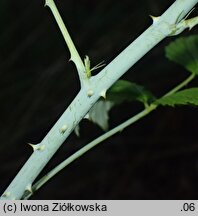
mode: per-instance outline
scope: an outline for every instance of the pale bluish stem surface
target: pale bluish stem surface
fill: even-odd
[[[142,111],[136,115],[132,117],[123,123],[114,128],[97,138],[80,149],[61,163],[44,176],[38,181],[33,185],[32,190],[36,191],[59,172],[62,170],[74,161],[79,158],[87,152],[105,140],[119,132],[120,132],[129,126],[146,116],[158,107],[158,105],[152,104],[146,108]],[[186,79],[178,85],[163,96],[163,97],[168,96],[175,93],[184,87],[188,84],[195,78],[195,74],[192,74]],[[29,193],[24,199],[28,199],[29,197],[33,195],[33,194]]]
[[[102,142],[103,141],[117,133],[122,131],[125,128],[139,120],[150,113],[150,112],[154,110],[156,106],[154,105],[149,106],[149,107],[133,117],[129,119],[123,123],[111,130],[102,135],[83,147],[65,160],[43,177],[37,182],[33,185],[32,190],[35,191],[37,190],[49,180],[59,172],[74,161],[96,146]],[[30,193],[25,199],[28,199],[31,195]]]

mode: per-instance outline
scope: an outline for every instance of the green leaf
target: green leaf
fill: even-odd
[[[170,60],[175,62],[183,66],[189,71],[194,74],[198,75],[198,37],[197,35],[193,35],[193,36],[186,37],[182,37],[169,44],[165,49],[166,53],[166,57]]]
[[[116,104],[119,104],[125,101],[131,102],[132,101],[139,101],[145,104],[149,103],[154,100],[154,95],[153,97],[152,93],[147,90],[142,86],[135,83],[124,80],[118,80],[107,92],[107,100],[111,101]]]
[[[158,105],[169,106],[182,105],[198,105],[198,88],[191,88],[189,89],[183,90],[173,94],[169,96],[165,96],[155,101],[154,103]]]
[[[109,101],[99,100],[99,101],[95,103],[95,104],[90,110],[87,116],[85,117],[87,118],[91,121],[99,126],[105,131],[107,131],[109,126],[108,123],[109,118],[109,114],[108,114],[113,105],[113,103]]]

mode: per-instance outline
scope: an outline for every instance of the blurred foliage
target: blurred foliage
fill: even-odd
[[[109,128],[109,112],[115,105],[119,105],[127,101],[127,102],[138,101],[142,103],[146,106],[151,102],[154,101],[155,98],[150,91],[146,90],[145,87],[142,86],[132,82],[130,82],[126,80],[117,80],[119,81],[115,82],[107,92],[105,96],[105,99],[101,99],[97,102],[96,103],[89,112],[88,115],[88,119],[99,126],[106,132]]]
[[[128,102],[134,101],[138,101],[144,104],[148,104],[152,102],[155,98],[151,92],[147,90],[144,86],[139,85],[133,82],[131,82],[124,80],[118,80],[107,92],[107,100],[111,101],[115,104],[119,104],[124,102],[125,101],[130,101]]]
[[[109,128],[109,112],[111,108],[112,108],[114,104],[111,102],[107,100],[100,100],[96,102],[93,107],[92,107],[87,115],[87,118],[91,121],[99,126],[102,130],[107,131]]]

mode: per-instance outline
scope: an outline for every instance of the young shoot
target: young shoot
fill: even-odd
[[[89,57],[86,55],[84,59],[84,61],[85,71],[88,78],[92,77],[91,76],[91,72],[104,66],[105,66],[104,61],[101,62],[92,68],[91,69],[91,65]]]

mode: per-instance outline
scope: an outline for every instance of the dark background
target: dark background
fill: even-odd
[[[44,1],[26,1],[0,0],[0,7],[0,138],[0,189],[2,193],[32,152],[27,142],[36,143],[40,142],[69,104],[79,90],[79,84],[77,75],[74,65],[68,61],[70,56],[61,34],[48,8],[44,8]],[[197,107],[182,107],[172,108],[162,107],[140,121],[126,129],[121,133],[110,138],[66,168],[38,191],[31,199],[197,199],[198,163],[197,116]],[[150,14],[158,16],[171,5],[174,1],[141,0],[137,1],[129,0],[116,1],[112,0],[86,0],[82,1],[68,0],[56,0],[57,4],[81,56],[89,55],[94,65],[102,61],[109,62],[151,24]],[[175,37],[170,37],[162,42],[157,46],[125,74],[122,78],[136,82],[145,86],[158,96],[163,94],[187,77],[188,73],[181,67],[167,60],[164,54],[164,47],[171,41],[175,40]],[[90,141],[103,133],[100,128],[85,120],[80,125],[82,137],[78,138],[73,132],[46,167],[42,174],[46,173],[65,158]],[[136,113],[142,110],[141,105],[134,103],[125,103],[114,108],[110,113],[110,128],[114,127]],[[187,31],[181,35],[196,34],[198,27],[195,27],[190,33]],[[189,86],[198,86],[196,80]],[[197,14],[196,10],[192,16]]]

